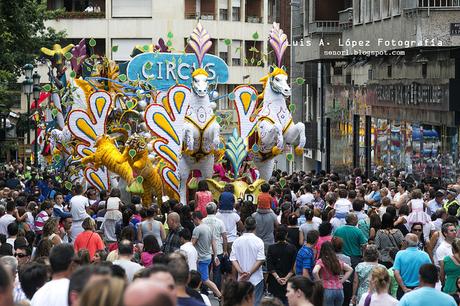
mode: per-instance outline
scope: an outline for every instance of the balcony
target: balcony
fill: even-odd
[[[431,9],[460,9],[460,0],[403,0],[403,8],[408,9],[414,9],[419,8],[426,9],[430,8]]]
[[[338,12],[339,14],[339,25],[341,29],[343,29],[351,27],[353,24],[353,8],[350,7],[346,9]]]
[[[309,24],[309,34],[328,33],[340,33],[341,31],[339,25],[339,21],[316,21],[314,22]]]
[[[251,23],[262,23],[262,19],[264,19],[260,16],[246,16],[246,22]]]
[[[99,0],[93,1],[91,5],[86,5],[86,1],[80,0],[65,1],[51,0],[47,0],[47,10],[64,10],[56,16],[56,19],[96,19],[105,18],[105,0]]]

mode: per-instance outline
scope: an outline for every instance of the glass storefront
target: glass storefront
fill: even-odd
[[[371,167],[374,172],[380,167],[385,170],[388,174],[397,169],[402,170],[418,179],[429,177],[438,177],[447,183],[456,181],[458,171],[460,175],[459,146],[459,137],[458,128],[427,125],[423,125],[402,121],[395,121],[384,119],[372,118],[371,139]],[[351,122],[343,122],[331,121],[331,168],[341,173],[347,174],[352,171],[353,155],[353,127]],[[362,169],[365,164],[365,127],[364,116],[360,116],[359,139],[359,162]]]

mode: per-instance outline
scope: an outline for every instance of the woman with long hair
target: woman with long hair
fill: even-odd
[[[321,249],[320,256],[313,270],[316,280],[321,280],[324,287],[324,305],[327,306],[332,305],[337,306],[341,306],[344,300],[343,283],[351,276],[353,269],[347,264],[337,258],[334,248],[331,242],[327,241],[322,244]],[[343,277],[339,276],[343,275]]]
[[[93,282],[90,286],[86,286],[80,296],[80,304],[83,305],[111,306],[123,306],[123,295],[126,287],[126,283],[120,278],[112,277],[114,278],[107,278],[103,279]]]
[[[158,241],[154,235],[148,235],[143,238],[143,250],[141,254],[141,263],[144,267],[148,267],[155,263],[155,257],[161,254],[163,254],[161,251],[161,247],[159,246]]]
[[[62,243],[62,240],[60,236],[60,232],[59,227],[58,228],[59,223],[57,218],[51,217],[44,223],[43,230],[43,234],[42,239],[46,239],[50,240],[53,244],[53,245],[57,245]]]
[[[375,244],[379,252],[379,259],[380,263],[384,265],[388,268],[392,267],[393,261],[390,256],[390,250],[395,249],[400,250],[404,237],[400,230],[393,227],[393,217],[390,213],[385,213],[382,217],[381,228],[377,231],[375,239]]]
[[[308,278],[301,276],[296,276],[288,279],[286,298],[287,296],[289,306],[323,306],[323,297],[324,291],[322,286],[320,282],[315,282]]]
[[[389,294],[388,294],[390,283],[390,277],[388,272],[385,268],[379,267],[375,267],[372,271],[370,278],[370,287],[371,291],[367,294],[363,294],[359,302],[359,306],[372,306],[381,305],[396,306],[399,301]]]

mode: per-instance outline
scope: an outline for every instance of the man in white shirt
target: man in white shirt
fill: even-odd
[[[213,202],[211,202],[206,205],[207,216],[202,222],[210,227],[212,232],[213,237],[216,242],[216,253],[219,260],[222,264],[224,257],[228,257],[227,248],[227,235],[226,231],[225,226],[222,220],[218,219],[215,215],[217,211],[217,205]],[[213,265],[213,280],[216,285],[220,290],[221,287],[221,278],[222,276],[221,265]]]
[[[298,204],[301,206],[307,205],[312,203],[313,202],[315,198],[312,192],[313,190],[311,185],[309,183],[301,188],[302,192],[302,195],[299,196],[297,200],[297,204]]]
[[[37,291],[34,295],[31,302],[31,306],[68,306],[68,300],[69,278],[73,271],[72,261],[74,256],[74,249],[72,245],[64,243],[54,246],[51,250],[49,257],[52,273],[53,271],[52,279]]]
[[[444,237],[444,239],[436,250],[436,259],[435,263],[438,267],[439,266],[439,262],[443,260],[445,256],[449,256],[453,255],[452,248],[452,243],[456,237],[457,230],[456,229],[455,225],[452,223],[446,223],[442,226],[441,231],[441,233]]]
[[[129,283],[133,281],[133,278],[136,272],[137,272],[143,268],[142,266],[136,263],[131,261],[133,254],[133,245],[131,241],[127,240],[122,240],[118,245],[118,249],[119,259],[114,261],[113,264],[121,267],[125,270],[127,278]]]
[[[262,265],[265,260],[264,245],[263,241],[255,235],[256,221],[253,217],[248,217],[245,221],[246,233],[235,240],[232,246],[232,250],[230,256],[230,260],[238,273],[238,281],[249,281],[255,286],[254,305],[259,305],[263,295],[264,285]]]
[[[83,231],[82,224],[83,220],[90,216],[88,214],[85,208],[89,207],[89,199],[82,195],[83,193],[83,188],[79,183],[75,187],[75,193],[77,194],[70,199],[70,212],[72,216],[72,220],[71,237],[72,241],[75,241],[76,237]]]
[[[1,217],[0,218],[0,234],[3,234],[8,237],[8,231],[7,229],[9,224],[13,223],[16,219],[15,215],[17,214],[16,207],[14,201],[8,201],[6,205],[6,214]]]
[[[339,189],[338,193],[339,197],[339,198],[334,205],[335,213],[335,217],[339,219],[345,219],[347,215],[353,208],[352,203],[348,200],[347,195],[348,197],[348,193],[346,189]]]
[[[190,271],[195,270],[197,270],[198,253],[191,241],[192,234],[191,234],[189,229],[185,228],[183,228],[179,233],[179,235],[181,246],[179,251],[185,254],[186,255],[189,268]]]

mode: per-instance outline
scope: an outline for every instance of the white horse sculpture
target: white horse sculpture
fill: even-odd
[[[192,92],[189,105],[185,119],[185,133],[193,135],[193,140],[186,137],[188,145],[188,149],[183,152],[179,165],[180,173],[180,195],[181,203],[186,204],[186,195],[187,181],[192,170],[200,170],[203,179],[212,178],[214,162],[214,152],[218,149],[220,141],[220,126],[217,122],[208,93],[208,74],[203,68],[198,68],[192,72]]]
[[[258,155],[256,156],[255,163],[259,171],[261,179],[268,180],[271,176],[274,165],[274,157],[282,152],[285,144],[292,145],[296,145],[295,151],[298,156],[302,154],[306,141],[304,124],[300,122],[294,124],[290,111],[287,107],[285,99],[291,95],[291,89],[287,82],[288,78],[286,71],[282,68],[274,67],[270,67],[270,73],[261,80],[264,84],[264,92],[258,97],[263,97],[262,106],[256,117],[257,125],[257,135]]]

